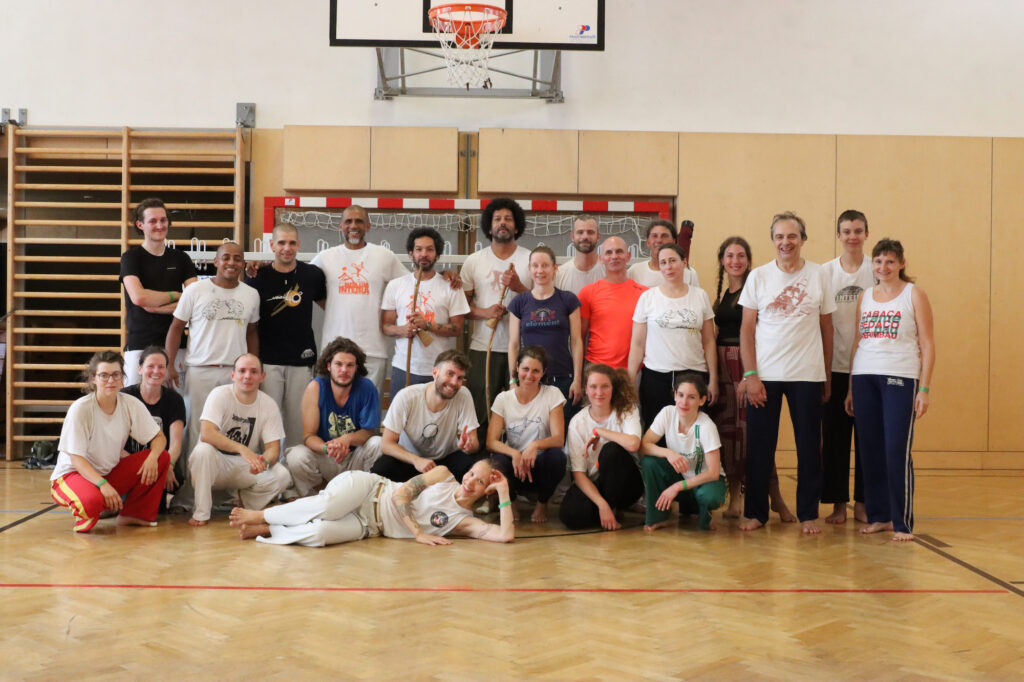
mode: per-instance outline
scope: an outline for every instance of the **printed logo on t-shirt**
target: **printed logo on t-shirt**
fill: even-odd
[[[423,290],[419,290],[419,304],[415,306],[416,311],[429,322],[434,322],[436,319],[436,313],[432,299],[432,292]],[[409,294],[406,308],[411,311],[414,304],[412,294]]]
[[[502,291],[503,287],[501,283],[501,278],[505,271],[503,270],[492,270],[488,273],[487,277],[489,281],[491,291],[498,293]]]
[[[684,309],[680,310],[669,310],[662,313],[655,318],[655,322],[660,328],[679,329],[686,329],[692,334],[698,333],[701,327],[699,321],[695,312],[689,309]]]
[[[420,438],[426,449],[430,445],[437,436],[439,432],[439,427],[437,423],[430,423],[425,425],[421,431]]]
[[[225,432],[226,436],[233,441],[248,447],[252,437],[256,421],[256,417],[241,417],[233,414],[230,418],[228,427]]]
[[[807,315],[809,311],[800,306],[808,296],[807,285],[807,279],[805,278],[785,287],[772,302],[766,306],[766,311],[779,314],[785,317],[802,317]]]
[[[539,418],[533,418],[527,417],[517,423],[506,422],[506,429],[509,435],[518,435],[524,432],[529,427],[533,426],[540,427],[544,422]]]
[[[349,433],[353,432],[357,430],[354,422],[348,414],[339,414],[332,412],[328,415],[329,433],[332,438],[336,438]]]
[[[443,528],[448,524],[449,518],[445,512],[441,511],[434,511],[430,517],[430,522],[433,527],[438,528]]]
[[[242,302],[234,299],[213,299],[200,309],[199,314],[205,319],[209,321],[222,320],[233,320],[243,324],[244,306]]]
[[[556,311],[549,308],[544,307],[535,309],[529,313],[526,325],[533,328],[540,327],[549,327],[560,326],[560,321],[558,320]]]
[[[899,377],[887,377],[887,385],[903,387],[904,385],[904,380]]]
[[[855,285],[850,285],[839,290],[835,296],[835,301],[837,304],[846,303],[854,303],[863,291],[862,287]]]
[[[339,294],[368,295],[370,288],[369,282],[365,272],[365,266],[363,262],[358,262],[341,268],[341,272],[337,277]]]
[[[278,296],[270,297],[267,301],[281,301],[271,312],[271,316],[275,316],[284,309],[290,307],[296,307],[300,305],[302,300],[302,293],[299,288],[299,284],[295,283],[288,291],[283,294]]]
[[[902,317],[900,310],[890,311],[862,311],[860,323],[861,338],[896,339],[898,335]]]

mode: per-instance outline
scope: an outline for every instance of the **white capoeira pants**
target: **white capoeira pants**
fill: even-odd
[[[389,358],[383,358],[367,356],[365,364],[367,371],[367,378],[371,380],[381,396],[384,392],[384,383],[390,369],[391,363]],[[391,394],[395,394],[396,390],[392,389]]]
[[[212,508],[212,490],[232,489],[237,490],[242,506],[247,509],[260,510],[291,486],[291,476],[283,464],[277,463],[258,474],[252,474],[245,459],[237,455],[225,455],[207,443],[201,443],[192,450],[189,460],[189,468],[194,489],[195,504],[192,518],[199,521],[209,520]]]
[[[257,537],[258,541],[274,544],[299,544],[305,546],[316,547],[353,541],[381,534],[373,507],[378,496],[387,484],[387,479],[367,472],[359,471],[348,471],[340,474],[331,480],[325,488],[316,495],[273,507],[264,511],[265,522],[270,526],[271,537]]]
[[[301,407],[304,391],[313,377],[312,367],[304,366],[291,366],[266,364],[264,368],[266,376],[260,390],[268,394],[280,407],[286,436],[281,451],[302,443],[302,416]],[[287,453],[284,460],[287,464]]]
[[[320,483],[331,480],[344,471],[369,471],[381,454],[382,439],[378,436],[372,436],[363,444],[351,450],[346,458],[340,464],[328,455],[315,452],[304,445],[298,445],[289,449],[286,454],[285,462],[292,476],[295,487],[300,497],[311,495]]]
[[[228,366],[189,366],[188,371],[187,395],[185,399],[188,412],[188,420],[186,424],[186,439],[184,443],[182,452],[187,453],[201,442],[200,436],[201,416],[206,401],[211,391],[218,386],[231,383],[231,376],[232,368]]]

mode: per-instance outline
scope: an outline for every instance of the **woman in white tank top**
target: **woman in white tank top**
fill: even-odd
[[[914,420],[923,417],[929,408],[931,378],[935,360],[932,313],[927,295],[906,276],[903,247],[897,240],[883,239],[874,248],[872,254],[873,270],[877,285],[862,292],[858,301],[857,328],[851,355],[851,381],[846,400],[847,412],[856,418],[865,478],[864,489],[868,525],[860,530],[865,535],[891,529],[897,542],[913,539],[913,500],[914,478],[911,454]]]

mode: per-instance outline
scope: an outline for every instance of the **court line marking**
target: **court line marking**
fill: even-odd
[[[34,518],[57,508],[59,505],[54,503],[42,509],[32,513],[24,517],[2,527],[0,527],[0,532],[3,532],[9,529],[26,522]]]
[[[1000,586],[1006,590],[1024,598],[1024,591],[1009,582],[1003,580],[937,547],[931,545],[916,537],[912,540],[919,545],[953,562],[983,578]]]
[[[900,589],[788,588],[766,589],[738,588],[526,588],[481,588],[469,586],[407,587],[335,587],[279,586],[201,585],[112,584],[38,583],[0,583],[0,588],[140,589],[166,590],[247,591],[322,592],[381,593],[552,593],[575,594],[919,594],[924,595],[947,594],[1006,594],[1007,590],[951,589]]]

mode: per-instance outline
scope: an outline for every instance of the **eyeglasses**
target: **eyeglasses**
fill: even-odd
[[[112,373],[99,373],[94,376],[101,382],[116,381],[120,381],[125,375],[121,372],[114,372]]]

